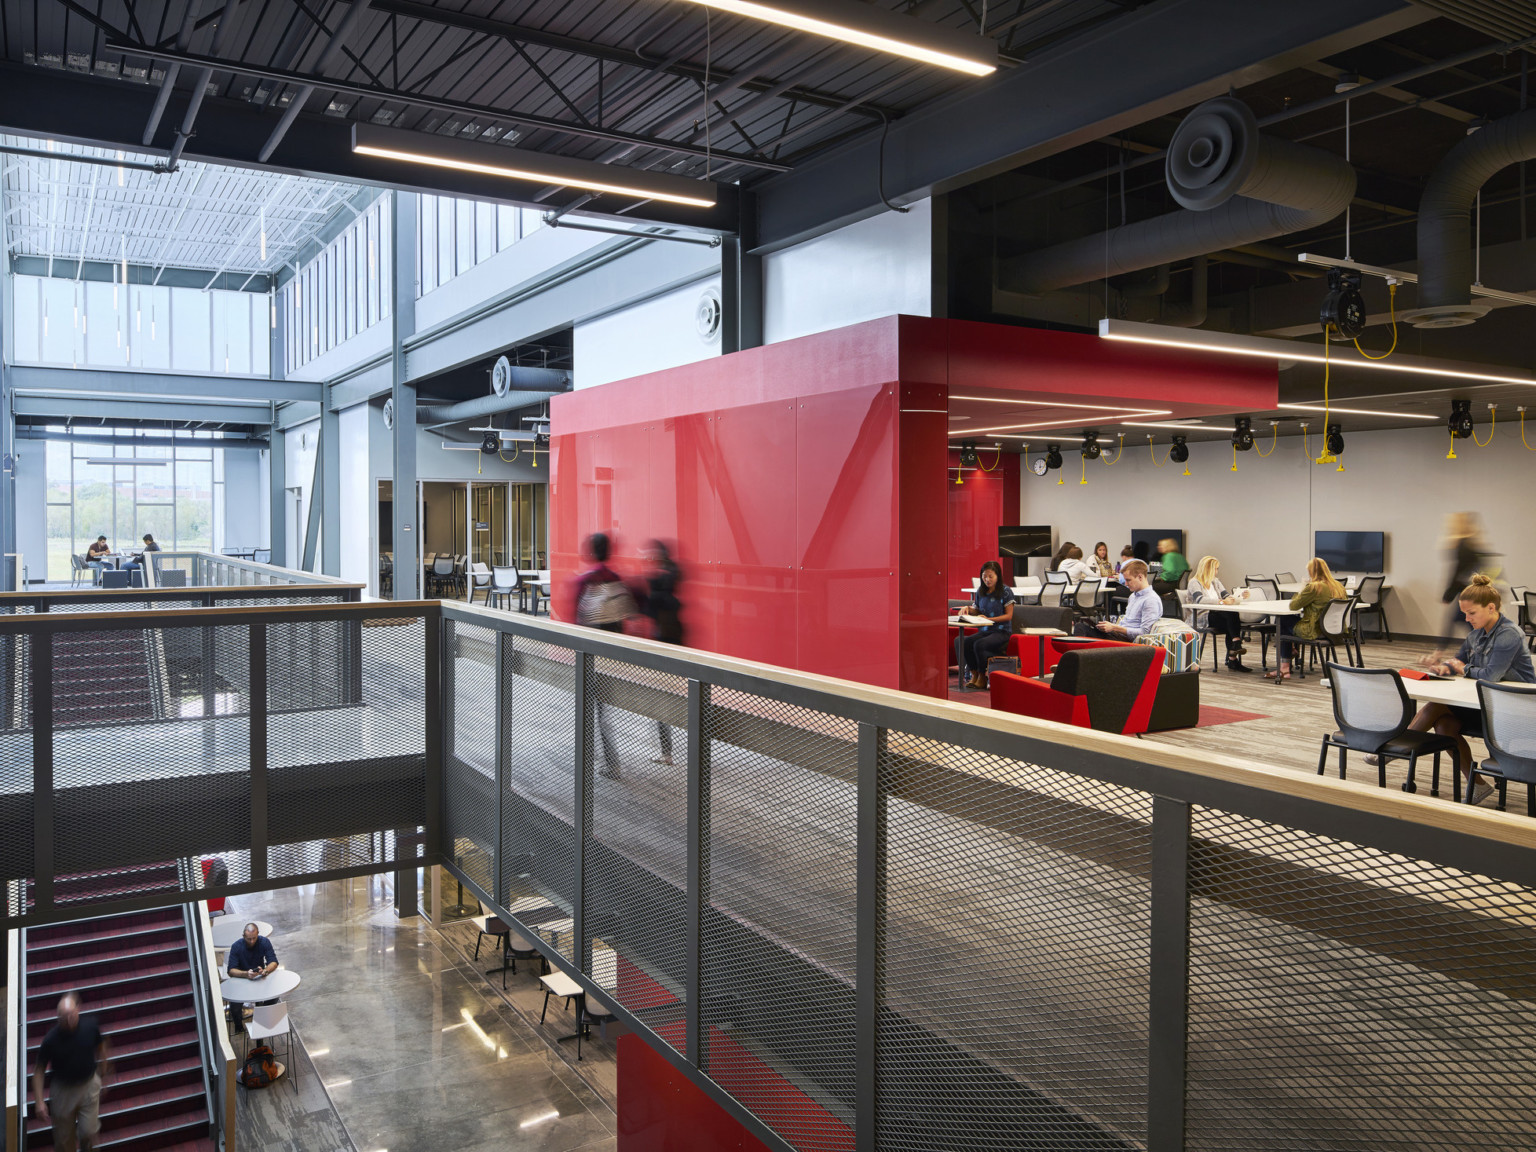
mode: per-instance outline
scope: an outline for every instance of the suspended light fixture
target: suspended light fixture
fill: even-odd
[[[987,76],[997,70],[997,42],[967,30],[945,27],[850,0],[772,0],[771,4],[748,0],[692,0],[703,6],[968,74],[974,76]]]
[[[512,179],[537,182],[705,208],[716,206],[718,185],[709,182],[516,149],[357,123],[352,126],[352,151],[356,154]]]
[[[267,260],[267,236],[265,224],[265,209],[263,204],[260,211],[259,255],[262,261]]]
[[[1189,450],[1187,446],[1185,435],[1175,435],[1171,438],[1172,442],[1169,452],[1170,459],[1175,463],[1186,463],[1189,458]]]

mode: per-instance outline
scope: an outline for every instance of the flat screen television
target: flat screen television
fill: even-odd
[[[999,526],[998,531],[998,553],[1001,558],[1023,559],[1037,557],[1050,557],[1052,553],[1052,527],[1048,525],[1030,526]]]
[[[1385,533],[1378,532],[1315,531],[1314,555],[1323,559],[1334,572],[1366,573],[1384,573]]]
[[[1175,539],[1177,549],[1182,555],[1185,551],[1183,530],[1155,530],[1133,529],[1131,533],[1131,543],[1135,557],[1144,561],[1153,562],[1157,561],[1159,554],[1157,545],[1159,541],[1165,538]]]

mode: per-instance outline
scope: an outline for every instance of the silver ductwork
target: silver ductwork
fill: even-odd
[[[569,390],[572,376],[567,371],[535,367],[509,366],[510,377],[507,382],[512,390],[449,404],[422,404],[417,407],[416,417],[418,425],[439,426],[515,410],[543,402],[551,395]]]
[[[1472,302],[1473,258],[1472,209],[1480,188],[1499,171],[1518,162],[1536,159],[1536,108],[1489,123],[1456,145],[1432,172],[1421,197],[1418,218],[1418,306],[1402,316],[1416,328],[1442,328],[1469,325],[1489,311],[1491,305]]]
[[[1353,169],[1340,158],[1322,150],[1260,135],[1251,109],[1233,97],[1219,97],[1202,103],[1183,120],[1169,148],[1165,171],[1169,191],[1186,209],[1000,262],[998,287],[1007,291],[1038,294],[1161,265],[1320,226],[1343,212],[1353,197],[1356,183]]]

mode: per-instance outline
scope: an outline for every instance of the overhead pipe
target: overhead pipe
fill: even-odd
[[[523,366],[512,366],[511,384],[519,390],[508,391],[505,395],[492,394],[454,403],[418,405],[416,416],[418,425],[438,426],[515,410],[545,401],[551,395],[568,390],[571,385],[571,373],[562,370]]]
[[[1035,295],[1321,226],[1343,212],[1354,196],[1356,174],[1346,161],[1326,151],[1259,135],[1255,116],[1246,105],[1232,97],[1217,97],[1196,107],[1178,128],[1167,154],[1166,177],[1169,191],[1185,209],[1000,262],[998,288]]]
[[[1418,215],[1418,306],[1402,316],[1416,328],[1441,328],[1469,325],[1489,311],[1491,304],[1472,302],[1473,266],[1472,208],[1482,186],[1499,171],[1518,162],[1536,159],[1536,108],[1490,122],[1457,144],[1433,170],[1422,193]]]
[[[353,0],[311,70],[323,86],[323,72],[340,52],[349,36],[368,10],[370,0]],[[259,163],[266,163],[282,141],[314,91],[316,84],[306,84],[299,87],[276,125],[258,152]]]

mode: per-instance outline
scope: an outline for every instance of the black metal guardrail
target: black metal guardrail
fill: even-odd
[[[443,850],[446,866],[502,917],[521,923],[552,961],[617,1008],[623,1020],[773,1148],[807,1150],[1460,1148],[1536,1146],[1536,825],[1522,819],[1004,715],[458,605],[443,605]]]
[[[1114,736],[1056,726],[538,620],[439,602],[287,604],[149,611],[0,613],[0,870],[5,928],[442,862],[496,912],[521,923],[552,961],[613,1005],[627,1024],[773,1148],[840,1151],[1029,1147],[1107,1150],[1536,1147],[1536,822]],[[189,861],[182,893],[159,891],[164,861]],[[230,883],[201,887],[197,861],[222,857]]]

